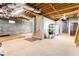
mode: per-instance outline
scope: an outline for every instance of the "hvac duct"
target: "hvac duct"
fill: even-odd
[[[23,15],[23,17],[25,17],[24,13],[26,11],[28,12],[28,11],[31,11],[36,13],[40,13],[40,11],[35,9],[27,5],[26,3],[23,4],[23,3],[17,3],[15,4],[16,3],[6,4],[6,6],[4,6],[0,9],[0,17],[10,18],[9,17],[20,17],[21,15]],[[27,11],[27,10],[29,10]],[[27,18],[28,18],[28,17]]]

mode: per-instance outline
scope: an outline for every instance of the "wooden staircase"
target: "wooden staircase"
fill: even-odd
[[[75,41],[76,45],[79,45],[79,27],[78,25],[75,35]]]

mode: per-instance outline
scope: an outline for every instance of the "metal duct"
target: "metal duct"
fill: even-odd
[[[33,8],[29,6],[25,3],[10,3],[12,4],[8,3],[5,5],[4,3],[4,5],[0,10],[0,17],[6,17],[4,18],[15,17],[19,17],[23,15],[23,17],[25,17],[24,12],[28,10],[31,11],[35,12],[36,13],[40,13],[40,11]],[[30,17],[25,16],[29,19]]]

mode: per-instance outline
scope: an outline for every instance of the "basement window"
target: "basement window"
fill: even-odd
[[[9,20],[9,24],[10,23],[14,24],[16,22],[12,20]]]

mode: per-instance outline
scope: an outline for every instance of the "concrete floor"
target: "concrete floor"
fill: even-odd
[[[26,40],[23,39],[25,38],[20,38],[12,40],[6,41],[3,42],[3,46],[2,46],[4,49],[2,53],[3,53],[7,56],[66,56],[75,55],[79,55],[79,47],[76,47],[74,41],[74,37],[71,37],[65,34],[64,35],[60,35],[53,38],[54,39],[49,39],[39,40],[32,42],[30,42]]]

